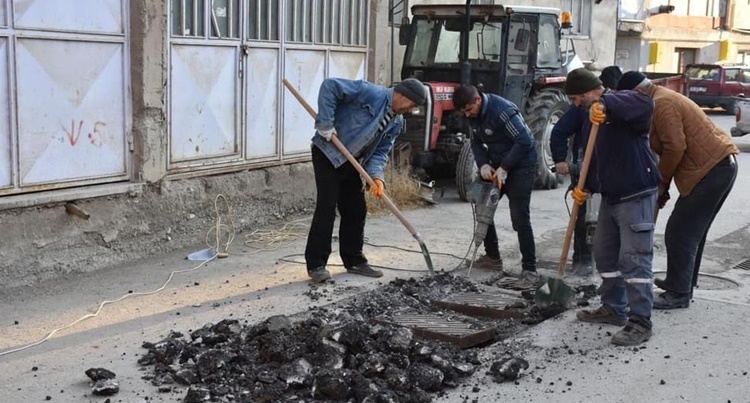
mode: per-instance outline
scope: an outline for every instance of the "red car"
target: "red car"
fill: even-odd
[[[750,98],[750,66],[733,64],[693,64],[686,66],[685,72],[688,97],[702,107],[720,107],[726,110],[731,115],[737,115],[739,98],[747,96]]]

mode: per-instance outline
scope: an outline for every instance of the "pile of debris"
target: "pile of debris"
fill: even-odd
[[[146,377],[158,386],[179,384],[189,386],[184,402],[190,403],[210,401],[227,402],[296,402],[327,401],[387,403],[420,403],[432,401],[433,394],[458,385],[462,379],[474,373],[481,364],[474,350],[462,350],[450,344],[417,338],[410,329],[373,322],[374,318],[383,315],[395,315],[404,309],[426,312],[437,312],[432,302],[454,292],[478,290],[475,285],[462,277],[444,274],[424,279],[396,280],[376,290],[325,308],[313,308],[293,320],[285,316],[272,317],[257,325],[247,326],[236,320],[224,320],[191,332],[187,337],[174,330],[164,341],[143,344],[148,351],[138,362],[154,370]],[[499,327],[505,326],[507,331],[497,333],[504,338],[529,326],[518,321],[495,321]]]

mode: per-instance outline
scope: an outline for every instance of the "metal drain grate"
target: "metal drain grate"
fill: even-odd
[[[738,264],[731,269],[733,269],[750,270],[750,259],[746,259]]]
[[[489,341],[493,339],[495,334],[495,329],[491,328],[477,329],[475,325],[458,320],[454,317],[439,316],[432,314],[421,314],[405,313],[390,317],[378,317],[374,319],[377,322],[397,325],[410,328],[417,335],[422,337],[444,341],[452,343],[462,348],[469,348]]]
[[[435,302],[435,305],[471,316],[481,316],[498,319],[518,319],[524,317],[530,308],[530,304],[521,297],[520,293],[506,292],[502,292],[485,293],[481,294],[475,293],[466,293],[451,295],[443,300]]]

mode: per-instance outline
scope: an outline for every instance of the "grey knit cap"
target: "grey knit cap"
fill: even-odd
[[[424,105],[426,102],[426,90],[422,82],[416,79],[412,78],[407,78],[399,83],[394,87],[394,91],[399,93],[415,103],[417,105]]]

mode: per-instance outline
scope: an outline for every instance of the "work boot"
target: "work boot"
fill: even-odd
[[[501,279],[499,284],[501,287],[519,291],[524,291],[536,289],[537,286],[540,281],[539,274],[535,271],[523,270],[519,278],[507,278]]]
[[[573,262],[571,269],[568,273],[572,276],[581,277],[589,277],[594,273],[593,264],[591,261],[580,261],[576,262]]]
[[[603,305],[596,309],[585,309],[579,310],[576,314],[577,319],[582,322],[610,324],[620,326],[625,325],[628,321],[626,317],[617,316],[612,309],[605,305]]]
[[[369,264],[370,263],[365,262],[351,267],[346,268],[347,272],[375,278],[383,276],[383,272],[378,270],[373,269]]]
[[[635,346],[649,340],[653,333],[652,329],[641,325],[632,321],[628,321],[624,328],[615,333],[612,337],[611,343],[620,346]]]
[[[308,275],[314,283],[321,283],[331,278],[330,272],[323,266],[320,266],[312,270],[308,270]]]
[[[654,278],[654,285],[659,288],[663,290],[667,290],[666,287],[666,279],[656,278]]]
[[[473,262],[472,267],[490,270],[494,270],[502,272],[503,268],[503,262],[501,257],[494,258],[488,255],[484,255],[477,259]]]
[[[688,308],[690,304],[690,300],[691,296],[689,293],[678,293],[670,291],[666,291],[658,295],[654,300],[653,305],[653,309],[667,310],[671,309]]]

